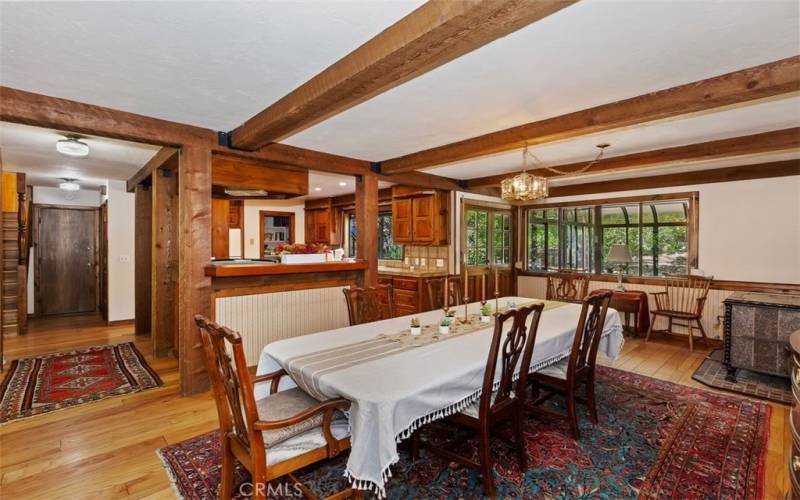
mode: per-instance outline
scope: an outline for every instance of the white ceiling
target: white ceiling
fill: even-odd
[[[370,160],[382,160],[535,120],[558,115],[800,54],[800,4],[794,0],[756,1],[664,1],[582,0],[558,13],[357,106],[288,139],[289,144]],[[392,1],[285,1],[257,2],[0,2],[0,84],[8,86],[220,130],[232,129],[422,4],[422,0]],[[598,141],[612,142],[611,156],[800,125],[800,99],[795,97],[672,121],[639,126],[536,147],[535,154],[548,164],[592,159]],[[94,153],[86,160],[70,160],[54,152],[55,134],[25,139],[24,128],[1,125],[3,158],[7,166],[20,165],[39,176],[52,169],[51,179],[72,172],[91,178],[128,178],[154,151],[142,146],[91,137]],[[428,170],[437,174],[467,178],[518,170],[519,151]],[[337,179],[313,171],[309,182],[328,196],[341,194]],[[105,143],[134,148],[116,156],[99,156]]]
[[[334,174],[325,172],[309,171],[309,192],[308,196],[300,198],[295,198],[292,200],[319,198],[355,193],[355,177],[351,176]],[[393,183],[378,181],[379,189],[390,187]]]
[[[390,1],[311,1],[230,1],[160,2],[142,1],[112,2],[0,2],[0,53],[2,85],[219,130],[231,130],[422,4],[422,0]]]
[[[517,125],[651,92],[796,55],[800,52],[799,2],[793,1],[617,1],[583,0],[557,13],[325,121],[286,140],[291,144],[369,160],[382,160]]]
[[[800,126],[800,97],[795,96],[728,109],[724,111],[686,116],[677,119],[655,122],[583,136],[573,139],[531,146],[529,150],[545,165],[551,166],[593,160],[598,151],[595,145],[608,142],[610,147],[606,149],[605,156],[610,157],[625,155],[637,152],[691,144]],[[522,149],[455,163],[426,170],[438,175],[467,179],[505,173],[521,170],[522,162]],[[800,158],[800,150],[795,155]]]
[[[65,177],[78,179],[83,187],[90,189],[105,185],[107,180],[127,180],[155,154],[160,147],[91,136],[82,136],[81,140],[90,146],[90,154],[83,158],[72,158],[56,152],[56,142],[64,137],[64,132],[4,122],[0,122],[0,145],[4,170],[26,173],[26,181],[29,185],[48,186],[56,186]]]

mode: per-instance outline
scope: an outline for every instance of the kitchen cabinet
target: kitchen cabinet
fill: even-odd
[[[215,259],[225,259],[229,258],[229,229],[230,201],[226,199],[216,198],[212,198],[211,215],[211,228],[212,232],[211,237],[212,257]]]
[[[392,207],[393,241],[399,243],[422,245],[447,245],[449,240],[449,192],[438,190],[422,190],[418,188],[403,186],[393,186],[392,191]]]
[[[438,279],[444,276],[403,276],[384,274],[379,274],[378,279],[379,284],[392,286],[392,296],[394,315],[396,317],[420,313],[429,310],[428,303],[427,289],[428,287],[427,283],[429,279]]]
[[[341,245],[342,228],[340,227],[341,216],[341,212],[331,205],[331,198],[320,200],[310,200],[306,202],[305,213],[305,242],[336,246]]]

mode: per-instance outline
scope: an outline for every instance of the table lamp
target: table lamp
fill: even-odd
[[[605,261],[610,264],[616,264],[618,267],[618,282],[616,290],[621,291],[625,291],[622,279],[623,273],[623,266],[626,264],[633,263],[633,261],[629,247],[626,245],[620,244],[612,245]]]

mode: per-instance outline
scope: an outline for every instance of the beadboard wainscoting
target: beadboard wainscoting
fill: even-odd
[[[722,317],[724,313],[722,302],[734,292],[730,290],[709,289],[706,304],[703,312],[702,323],[709,338],[722,339],[723,335]],[[547,279],[543,277],[525,276],[518,277],[519,296],[546,299]],[[648,293],[649,306],[651,310],[656,306],[652,293],[665,290],[662,285],[626,284],[626,288],[632,290],[640,290]],[[590,291],[603,288],[612,289],[616,286],[616,282],[591,281],[589,287]],[[665,329],[667,325],[667,319],[659,316],[655,325],[655,329]],[[672,328],[675,333],[686,332],[686,329],[679,326],[675,323]],[[700,332],[695,332],[696,337]]]
[[[283,339],[348,326],[347,306],[342,292],[343,286],[312,289],[216,298],[216,319],[218,323],[241,333],[248,365],[252,366],[257,364],[262,349],[269,343]]]

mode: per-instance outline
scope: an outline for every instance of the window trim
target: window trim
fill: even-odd
[[[487,211],[487,227],[490,233],[487,237],[487,264],[483,265],[467,266],[471,269],[489,269],[495,266],[499,269],[512,269],[514,265],[517,235],[515,231],[515,210],[513,206],[505,205],[477,200],[462,200],[460,218],[460,242],[461,264],[463,268],[464,258],[467,252],[467,212],[469,209]],[[496,213],[509,214],[510,231],[509,260],[509,264],[494,264],[492,258],[494,255],[494,240],[492,236],[492,229],[493,215]]]
[[[528,222],[528,210],[591,207],[596,207],[602,205],[620,205],[636,203],[681,200],[687,201],[687,263],[689,269],[699,267],[699,191],[692,191],[611,198],[604,198],[564,202],[544,203],[534,203],[519,205],[517,219],[522,223],[523,269],[519,271],[519,275],[536,276],[545,276],[559,273],[556,271],[542,271],[529,269]],[[592,279],[600,277],[610,277],[614,275],[593,272],[598,269],[597,259],[601,257],[598,252],[594,252]],[[626,275],[626,280],[633,277],[637,280],[663,280],[663,277],[655,276]],[[561,212],[559,209],[558,230],[561,235],[562,227]],[[559,241],[559,260],[561,257],[563,242],[560,236]],[[601,220],[596,215],[593,223],[596,229]],[[678,224],[665,222],[665,226]],[[595,232],[595,238],[599,237],[599,233]]]

